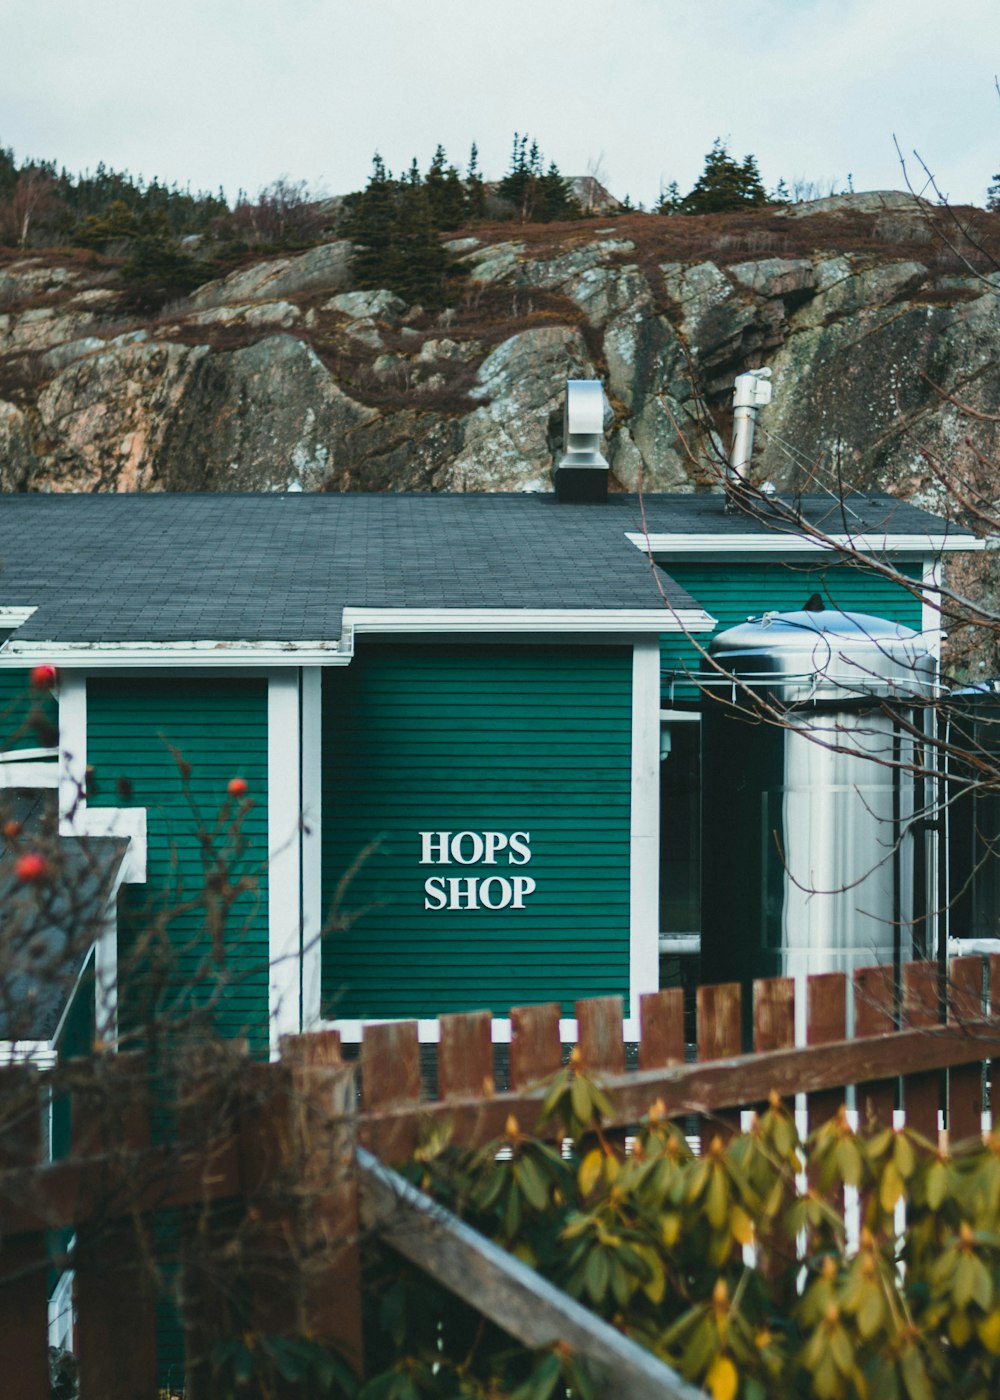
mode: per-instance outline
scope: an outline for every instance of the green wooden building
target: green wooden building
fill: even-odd
[[[417,1017],[427,1038],[439,1013],[490,1007],[502,1039],[512,1005],[559,1000],[569,1023],[575,998],[615,992],[634,1018],[640,994],[658,986],[661,952],[691,946],[698,933],[698,728],[702,653],[714,629],[767,610],[797,607],[816,592],[834,608],[882,614],[936,636],[934,596],[944,555],[979,543],[934,517],[887,497],[805,497],[750,514],[717,495],[609,495],[581,502],[548,495],[15,496],[0,511],[0,700],[12,724],[31,667],[57,667],[58,742],[29,744],[22,726],[0,755],[0,779],[9,789],[54,788],[63,835],[126,842],[117,880],[121,887],[94,963],[94,1031],[103,1041],[132,1033],[157,1009],[205,1016],[224,1034],[245,1034],[262,1054],[286,1032],[335,1025],[349,1041],[367,1020]],[[238,827],[230,871],[244,882],[214,934],[192,893],[211,881],[204,838],[221,812]],[[168,994],[150,970],[149,928],[173,951]],[[836,545],[893,566],[897,577],[844,561]]]

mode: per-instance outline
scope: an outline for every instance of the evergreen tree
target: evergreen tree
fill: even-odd
[[[528,146],[528,136],[515,132],[512,150],[511,167],[497,188],[500,196],[514,205],[521,222],[540,221],[578,217],[582,212],[567,183],[561,176],[555,163],[551,162],[543,174],[543,158],[536,139]]]
[[[992,182],[987,190],[986,209],[991,212],[996,212],[1000,213],[1000,171],[992,177]]]
[[[398,269],[395,265],[396,199],[397,187],[380,154],[375,152],[368,184],[362,193],[349,196],[346,201],[345,233],[360,246],[354,258],[354,271],[360,287],[393,287],[398,275]]]
[[[655,213],[666,215],[676,214],[681,209],[682,199],[677,182],[672,180],[665,189],[661,189],[660,195],[654,209]]]
[[[443,301],[449,260],[439,241],[431,213],[428,190],[414,162],[404,180],[395,181],[376,152],[368,185],[362,193],[347,197],[344,232],[359,245],[354,261],[355,280],[361,288],[388,288],[410,302],[418,301],[427,306],[439,306]]]
[[[448,230],[460,227],[466,216],[466,197],[456,168],[446,164],[447,158],[443,147],[439,144],[434,155],[425,180],[430,209],[431,220],[436,228]]]
[[[378,286],[387,286],[410,303],[419,303],[427,307],[440,306],[444,299],[444,287],[448,265],[447,255],[442,247],[432,218],[430,201],[426,185],[416,186],[408,182],[398,193],[391,262],[393,282],[379,281]]]
[[[473,142],[470,151],[466,182],[467,188],[466,203],[468,218],[479,219],[485,215],[485,189],[483,177],[479,169],[477,144]]]
[[[762,184],[755,157],[747,155],[741,164],[730,158],[725,143],[718,137],[706,157],[704,170],[693,188],[680,204],[680,211],[686,214],[708,214],[762,206],[768,204],[768,196]]]

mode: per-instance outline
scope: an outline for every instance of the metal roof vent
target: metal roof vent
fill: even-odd
[[[749,481],[757,410],[770,403],[772,397],[771,368],[763,368],[741,374],[735,378],[733,399],[734,415],[734,426],[733,439],[729,462],[730,472],[738,481]]]
[[[563,502],[603,502],[607,500],[609,465],[601,451],[604,417],[604,396],[601,382],[594,380],[568,380],[564,410],[564,450],[553,469],[553,480],[557,498]]]

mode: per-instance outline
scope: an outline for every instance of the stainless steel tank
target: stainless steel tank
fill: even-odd
[[[948,698],[944,732],[947,772],[948,887],[944,901],[947,914],[950,953],[1000,952],[1000,844],[1000,679],[995,678],[954,692]]]
[[[913,890],[923,877],[923,842],[914,842],[915,766],[926,700],[933,692],[935,662],[917,632],[879,618],[830,610],[766,614],[717,635],[709,651],[721,674],[707,684],[703,715],[703,874],[702,981],[740,980],[748,987],[755,977],[804,975],[905,960],[914,954],[914,922],[923,912]],[[797,995],[797,1034],[804,1032],[804,999]]]

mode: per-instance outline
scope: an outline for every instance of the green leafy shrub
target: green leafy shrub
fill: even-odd
[[[430,1142],[405,1170],[420,1187],[719,1400],[988,1400],[1000,1393],[1000,1134],[945,1150],[907,1129],[858,1133],[844,1109],[803,1143],[788,1110],[776,1096],[743,1135],[714,1137],[698,1156],[660,1103],[652,1107],[626,1156],[620,1136],[604,1130],[612,1111],[597,1084],[572,1064],[553,1080],[544,1110],[555,1140],[526,1136],[512,1118],[502,1139],[476,1151]],[[374,1268],[368,1376],[361,1398],[515,1394],[521,1400],[588,1394],[589,1384],[564,1349],[539,1358],[524,1352],[465,1305],[407,1269],[383,1290],[378,1270],[391,1268],[384,1257]],[[845,1186],[859,1191],[860,1225],[856,1244],[849,1248],[842,1204]],[[905,1229],[896,1230],[898,1203],[905,1202]],[[557,1147],[562,1133],[571,1147],[566,1156]]]

